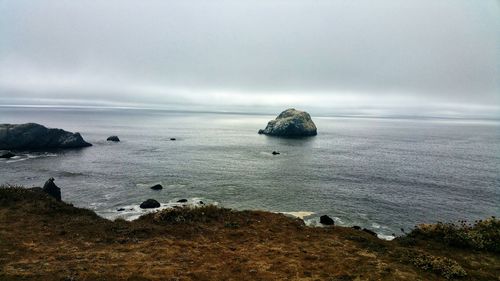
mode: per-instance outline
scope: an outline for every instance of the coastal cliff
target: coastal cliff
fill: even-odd
[[[236,211],[209,205],[197,208],[175,208],[145,215],[134,221],[117,220],[111,221],[100,217],[92,211],[79,208],[51,197],[40,188],[0,187],[0,280],[447,280],[497,280],[500,272],[499,236],[500,222],[495,217],[472,225],[459,226],[442,224],[422,226],[392,241],[381,240],[361,230],[336,226],[316,228],[305,226],[302,220],[262,211]]]

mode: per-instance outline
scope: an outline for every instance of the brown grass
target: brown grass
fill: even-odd
[[[111,221],[101,218],[91,211],[74,207],[63,202],[58,202],[47,196],[39,189],[27,189],[19,187],[0,188],[0,280],[442,280],[448,278],[466,280],[500,280],[500,258],[498,253],[476,249],[462,249],[442,243],[424,235],[414,235],[406,239],[401,238],[391,242],[380,240],[362,231],[340,227],[316,228],[306,227],[302,221],[277,214],[259,211],[235,211],[212,206],[172,209],[147,215],[131,222],[121,220]]]

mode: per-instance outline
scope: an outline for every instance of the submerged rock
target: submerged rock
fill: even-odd
[[[57,200],[57,201],[61,201],[61,190],[54,182],[54,178],[49,178],[45,183],[43,187],[43,191],[47,193],[49,195]]]
[[[334,220],[328,216],[326,215],[322,215],[320,218],[320,223],[324,225],[334,225]]]
[[[10,151],[4,150],[0,150],[0,158],[4,158],[8,159],[13,157],[16,156],[15,154]]]
[[[34,149],[57,148],[74,148],[91,146],[91,144],[85,141],[79,133],[73,133],[60,129],[48,128],[42,125],[34,123],[27,123],[25,124],[0,124],[0,149]]]
[[[259,130],[259,134],[264,134],[273,136],[286,137],[300,137],[313,136],[317,135],[317,129],[309,114],[306,112],[297,110],[292,108],[284,111],[274,120],[269,121],[265,129]]]
[[[125,208],[120,208],[116,210],[120,212],[125,211]]]
[[[111,136],[107,138],[107,141],[120,142],[120,138],[119,140],[118,136]]]
[[[149,187],[153,190],[159,190],[163,189],[163,186],[161,184],[157,184],[155,185],[151,187]]]
[[[161,206],[159,202],[153,199],[147,199],[147,200],[140,204],[140,208],[145,209],[157,208]]]

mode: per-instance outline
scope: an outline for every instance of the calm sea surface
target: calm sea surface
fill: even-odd
[[[104,217],[115,218],[121,216],[131,218],[138,216],[142,211],[136,206],[146,199],[153,198],[169,206],[183,197],[193,202],[203,201],[237,209],[260,209],[279,212],[314,212],[304,219],[313,225],[323,213],[334,217],[337,224],[367,227],[383,235],[400,234],[400,228],[408,229],[419,223],[465,219],[474,220],[500,214],[500,124],[496,121],[380,119],[374,118],[329,118],[313,117],[319,132],[318,136],[305,139],[281,139],[256,134],[275,116],[168,112],[140,110],[25,108],[0,108],[0,123],[15,123],[36,122],[47,126],[80,132],[93,146],[85,149],[24,153],[12,160],[0,160],[0,184],[18,184],[28,186],[41,186],[48,177],[54,177],[63,194],[63,200],[94,210]],[[118,135],[122,141],[118,143],[105,142],[109,135]],[[149,190],[149,186],[160,182],[165,188],[160,191]],[[281,155],[273,156],[271,151],[280,151]],[[117,212],[120,207],[126,207],[126,212]]]

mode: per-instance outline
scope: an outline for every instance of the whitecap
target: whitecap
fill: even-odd
[[[185,202],[177,202],[177,200],[164,203],[160,203],[160,207],[152,209],[141,209],[139,204],[121,206],[114,209],[110,209],[103,211],[97,213],[106,218],[113,220],[118,218],[123,219],[130,221],[137,219],[141,216],[149,213],[153,213],[159,211],[176,207],[197,207],[206,205],[204,204],[201,198],[192,198]],[[218,205],[218,203],[216,202],[211,203],[211,205]],[[118,211],[118,209],[125,209],[122,211]]]
[[[396,238],[394,237],[396,236],[391,235],[377,234],[377,237],[384,240],[390,241]]]
[[[294,212],[278,212],[287,215],[289,215],[304,220],[304,218],[312,215],[316,213],[313,212],[303,211],[298,211]]]

